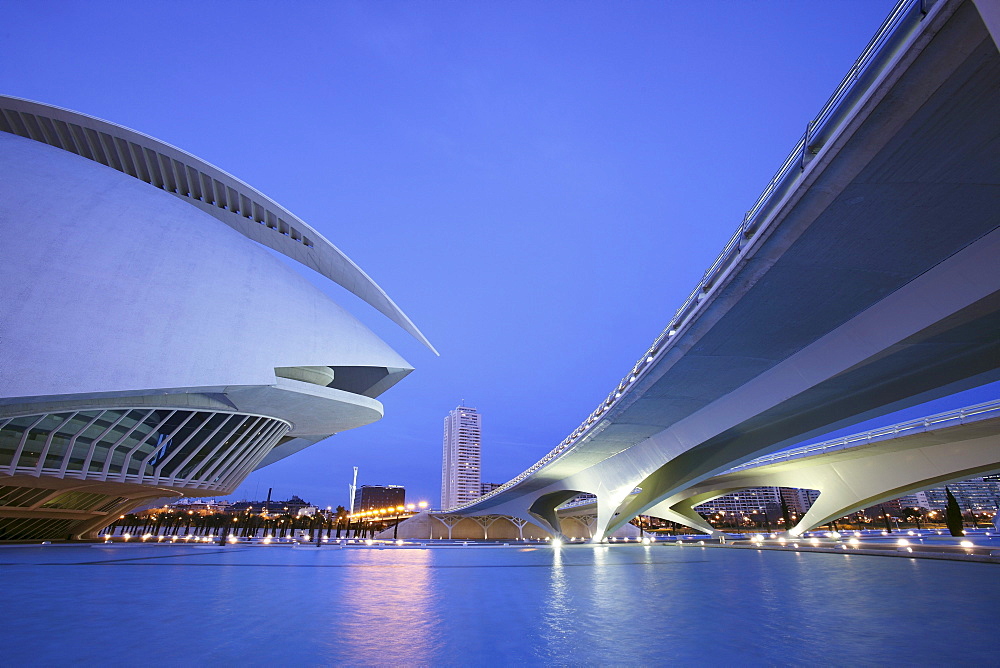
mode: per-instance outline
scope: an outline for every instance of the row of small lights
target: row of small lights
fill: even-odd
[[[353,519],[379,517],[389,515],[397,515],[404,511],[415,512],[418,508],[422,510],[427,508],[429,502],[421,501],[415,504],[413,503],[402,505],[370,510],[352,514],[347,517]]]
[[[418,508],[422,510],[428,506],[428,502],[421,501],[417,503],[366,511],[350,515],[349,519],[354,519],[370,517],[380,517],[384,515],[393,515],[408,511],[414,511]],[[195,537],[187,535],[181,537],[173,535],[170,542],[175,542],[181,539],[188,543],[192,538],[196,542],[213,542],[218,539],[209,536],[201,537]],[[140,537],[143,543],[154,537],[150,532]],[[132,538],[131,534],[126,533],[120,536],[126,543]],[[268,545],[271,541],[272,536],[267,536],[261,541]],[[237,542],[237,538],[231,534],[228,541],[233,543]],[[105,542],[111,542],[112,535],[104,535]],[[162,542],[167,536],[157,536],[157,542]],[[194,511],[188,511],[190,515]],[[121,520],[126,516],[122,515]],[[372,541],[367,541],[370,545]],[[396,541],[401,545],[401,541]],[[237,518],[232,519],[236,522]]]
[[[859,539],[863,534],[856,530],[846,543],[839,543],[839,549],[847,550],[849,546],[858,550],[861,543]],[[790,540],[772,533],[768,538],[777,540],[778,544],[784,547],[800,548],[800,543],[794,539]],[[912,553],[913,549],[909,540],[904,538],[896,539],[896,544],[899,549]],[[762,534],[756,534],[750,539],[758,548],[764,544],[765,538]],[[834,531],[825,533],[826,538],[838,541],[844,536],[839,532]],[[963,548],[972,548],[976,545],[970,540],[962,540],[958,545]],[[812,536],[807,541],[810,546],[818,546],[822,543],[819,538]],[[912,537],[921,535],[912,531],[908,531],[907,535]],[[889,535],[889,531],[880,531],[881,535],[885,536]],[[936,535],[943,535],[943,531],[936,531]],[[699,544],[704,545],[704,541],[699,541]],[[992,535],[986,531],[987,536]]]
[[[158,543],[168,539],[171,544],[182,540],[186,543],[192,542],[197,543],[206,543],[215,544],[218,540],[217,536],[192,536],[188,535],[182,536],[175,535],[169,536],[154,536],[151,532],[138,537],[142,542],[146,542],[155,537]],[[275,540],[285,540],[299,543],[293,539],[277,539],[273,536],[269,535],[260,540],[262,544],[270,544]],[[120,535],[124,542],[128,542],[134,537],[127,533]],[[233,544],[239,542],[238,538],[231,534],[226,541]],[[348,543],[360,543],[360,540],[335,539],[333,541],[344,541]],[[104,535],[104,543],[112,542],[112,535]],[[367,539],[363,542],[370,546],[377,542],[372,539]],[[404,540],[394,540],[394,544],[399,546],[404,545]],[[308,534],[303,534],[302,540],[310,540]],[[331,538],[323,538],[321,542],[330,542]]]
[[[169,537],[172,544],[180,540],[188,542],[214,543],[217,539],[213,536],[181,536],[174,535]],[[768,538],[774,539],[783,547],[800,548],[800,542],[771,533]],[[847,550],[848,546],[859,550],[861,533],[856,531],[846,542],[839,545],[840,549]],[[895,542],[898,547],[912,553],[913,551],[909,540],[901,538]],[[764,546],[765,536],[761,534],[755,534],[750,541],[758,547]],[[546,537],[545,541],[555,548],[561,547],[564,543],[563,539]],[[634,538],[634,542],[649,545],[656,541],[655,537]],[[814,536],[807,539],[808,545],[814,547],[822,545],[820,539]],[[826,537],[839,541],[843,536],[838,532],[827,532]],[[975,548],[973,541],[964,540],[958,544],[963,548]],[[140,537],[143,543],[154,537],[153,534],[147,533]],[[269,535],[260,542],[270,545],[274,537]],[[239,539],[234,535],[229,535],[228,542],[237,543]],[[570,538],[568,542],[588,542],[583,538]],[[126,543],[133,537],[127,533],[120,536]],[[367,538],[364,543],[369,546],[374,545],[376,541]],[[163,542],[168,536],[156,536],[158,542]],[[393,543],[398,546],[404,545],[404,540],[397,540]],[[606,542],[618,542],[617,537],[610,537]],[[111,535],[105,535],[105,543],[111,542]],[[622,537],[621,542],[630,543],[629,537]],[[705,540],[698,540],[697,545],[705,546]],[[915,532],[909,531],[908,536],[919,536]],[[677,545],[684,545],[682,541],[678,540]],[[889,535],[884,530],[881,535]],[[322,542],[330,542],[328,537]],[[303,533],[304,540],[309,538]],[[944,535],[939,530],[937,535]],[[990,536],[989,531],[985,535]]]

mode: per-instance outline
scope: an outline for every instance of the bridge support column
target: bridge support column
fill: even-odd
[[[523,533],[523,529],[526,524],[530,523],[528,519],[523,518],[514,516],[509,516],[508,518],[511,523],[518,529],[519,535],[519,540],[522,541],[524,540]]]
[[[528,513],[544,528],[551,533],[554,538],[563,538],[560,521],[556,512],[556,508],[581,493],[575,490],[563,490],[539,496],[528,509]]]
[[[789,472],[786,478],[774,481],[779,485],[803,487],[820,490],[820,494],[810,509],[788,533],[793,536],[798,536],[807,531],[855,511],[887,501],[909,493],[1000,470],[1000,435],[992,435],[955,442],[947,442],[909,450],[884,452],[853,460],[841,461],[807,470]],[[798,485],[792,476],[796,476],[800,481]]]
[[[585,525],[590,535],[589,538],[593,538],[597,522],[597,515],[591,514],[575,516],[576,519]],[[999,512],[997,516],[1000,516]]]
[[[504,517],[501,515],[483,515],[481,516],[473,516],[470,518],[483,528],[484,536],[484,540],[488,540],[488,530],[491,525]]]
[[[449,541],[452,537],[453,527],[466,518],[462,516],[456,515],[432,515],[433,518],[444,524],[447,528]]]
[[[628,522],[633,516],[622,518],[619,512],[619,508],[635,487],[630,485],[625,492],[619,491],[614,493],[602,492],[597,492],[597,519],[592,533],[591,542],[598,543],[603,542],[607,535]]]
[[[712,536],[722,532],[715,529],[712,525],[693,509],[693,504],[684,500],[671,506],[663,502],[649,509],[645,514],[684,525]]]

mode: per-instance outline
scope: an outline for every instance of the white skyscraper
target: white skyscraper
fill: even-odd
[[[475,408],[460,406],[450,411],[444,422],[444,436],[443,443],[441,508],[445,509],[465,503],[480,496],[481,417]]]

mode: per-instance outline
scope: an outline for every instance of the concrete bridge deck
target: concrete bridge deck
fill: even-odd
[[[597,538],[681,492],[746,461],[857,422],[1000,379],[1000,198],[1000,65],[996,3],[983,0],[940,0],[932,3],[902,1],[814,122],[696,289],[624,380],[572,435],[530,469],[491,494],[449,512],[470,515],[502,514],[523,518],[558,533],[557,507],[582,491],[597,495]]]

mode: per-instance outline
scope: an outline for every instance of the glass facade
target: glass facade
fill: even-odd
[[[197,488],[224,493],[237,485],[243,478],[291,428],[288,423],[278,419],[237,413],[161,408],[122,408],[118,409],[73,411],[0,418],[0,469],[9,474],[56,475],[61,477]],[[46,507],[76,508],[75,501],[64,501],[67,505],[51,506],[57,499],[46,502]]]

